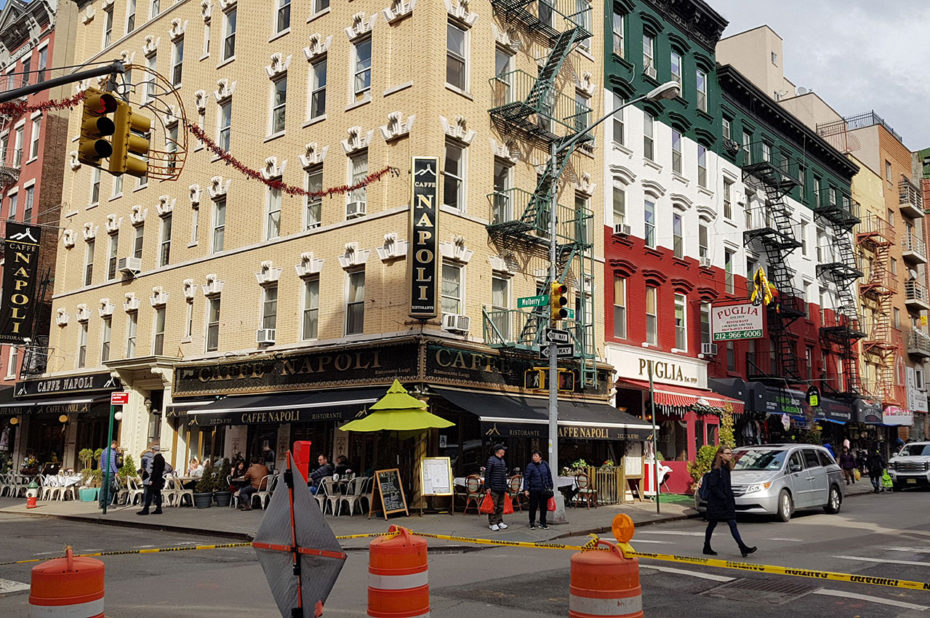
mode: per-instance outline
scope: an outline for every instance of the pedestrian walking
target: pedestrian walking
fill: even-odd
[[[485,484],[492,499],[494,511],[488,514],[489,527],[493,532],[509,527],[502,521],[502,516],[504,504],[504,498],[508,491],[507,465],[503,458],[507,448],[501,443],[493,447],[493,453],[486,464],[485,479]]]
[[[539,516],[539,528],[548,529],[547,521],[548,499],[554,496],[551,472],[547,462],[543,460],[540,451],[534,450],[531,457],[532,461],[527,465],[523,479],[525,496],[529,497],[529,529],[536,529],[536,513],[538,508]]]
[[[849,448],[844,446],[839,459],[839,464],[841,468],[847,485],[854,484],[856,481],[855,473],[856,463],[855,457],[849,452]]]
[[[165,460],[160,451],[160,446],[156,444],[150,447],[151,457],[151,462],[150,467],[143,476],[144,492],[144,497],[143,510],[137,512],[137,515],[148,515],[150,505],[155,502],[155,509],[152,514],[162,514],[162,498],[161,491],[164,485]]]
[[[883,491],[882,482],[882,478],[884,471],[885,462],[878,449],[879,448],[873,448],[867,459],[868,474],[873,487],[873,493],[878,493]]]
[[[705,533],[705,539],[703,553],[707,555],[718,555],[711,547],[710,541],[714,530],[719,521],[726,521],[743,557],[750,555],[758,549],[754,546],[747,546],[741,539],[735,518],[735,501],[731,486],[731,471],[733,466],[732,451],[729,446],[720,445],[715,454],[711,471],[704,482],[708,482],[706,516],[708,523]]]
[[[104,508],[105,503],[108,499],[110,503],[115,504],[116,500],[117,489],[115,481],[120,462],[121,456],[117,448],[117,441],[113,440],[109,447],[105,448],[102,452],[98,462],[99,469],[101,472],[101,486],[98,498],[98,508]]]

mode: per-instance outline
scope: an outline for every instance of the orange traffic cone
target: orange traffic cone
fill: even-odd
[[[32,568],[29,603],[32,610],[31,615],[47,617],[71,617],[104,618],[104,599],[105,567],[102,561],[91,558],[74,558],[72,548],[68,545],[65,557],[51,560]]]
[[[424,539],[415,537],[406,529],[392,525],[388,532],[400,532],[397,536],[376,538],[370,544],[369,582],[368,591],[368,616],[387,618],[409,618],[430,615],[427,552],[427,543]]]

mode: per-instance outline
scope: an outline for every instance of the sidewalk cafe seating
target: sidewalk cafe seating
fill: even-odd
[[[481,478],[477,475],[470,475],[465,479],[466,499],[466,504],[463,513],[466,513],[470,505],[474,506],[476,515],[479,513],[480,505],[483,496],[480,490],[481,488]]]
[[[576,505],[582,502],[585,502],[587,508],[590,508],[593,499],[594,506],[596,509],[598,505],[597,490],[591,487],[590,480],[587,474],[578,474],[577,477],[578,490],[574,497]]]
[[[270,500],[271,493],[273,492],[277,477],[269,474],[263,477],[260,482],[258,491],[254,492],[251,496],[251,502],[254,502],[257,497],[263,511]]]
[[[344,502],[349,508],[349,516],[354,514],[355,505],[359,504],[360,511],[363,512],[361,500],[365,497],[368,487],[372,479],[371,477],[356,477],[349,482],[346,494],[339,497],[339,502],[336,509],[337,514],[341,512],[341,506]]]
[[[523,496],[522,489],[523,479],[522,475],[513,475],[508,481],[508,493],[511,499],[513,508],[515,510],[522,510],[522,500]]]

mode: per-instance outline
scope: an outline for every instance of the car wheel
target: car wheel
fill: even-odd
[[[792,516],[793,510],[793,501],[790,494],[787,490],[782,490],[779,495],[778,506],[778,518],[783,522],[788,522]]]
[[[892,488],[894,492],[899,492],[903,490],[903,485],[895,483],[896,484],[893,484]]]
[[[841,507],[842,499],[839,489],[835,486],[831,486],[829,493],[828,502],[824,507],[824,512],[831,514],[839,513]]]

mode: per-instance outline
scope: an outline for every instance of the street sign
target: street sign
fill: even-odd
[[[539,307],[549,305],[549,295],[539,295],[535,296],[518,298],[518,308]]]
[[[548,329],[546,332],[546,339],[548,342],[552,342],[560,344],[565,344],[570,343],[570,335],[568,331],[559,329]]]
[[[129,392],[111,392],[111,405],[128,405],[129,401]]]
[[[558,358],[569,357],[574,357],[574,348],[573,344],[561,344],[556,346],[556,355]],[[550,346],[542,346],[539,351],[540,357],[546,359],[550,358]]]
[[[573,309],[566,309],[567,313],[566,319],[573,320],[575,319],[575,310]]]

